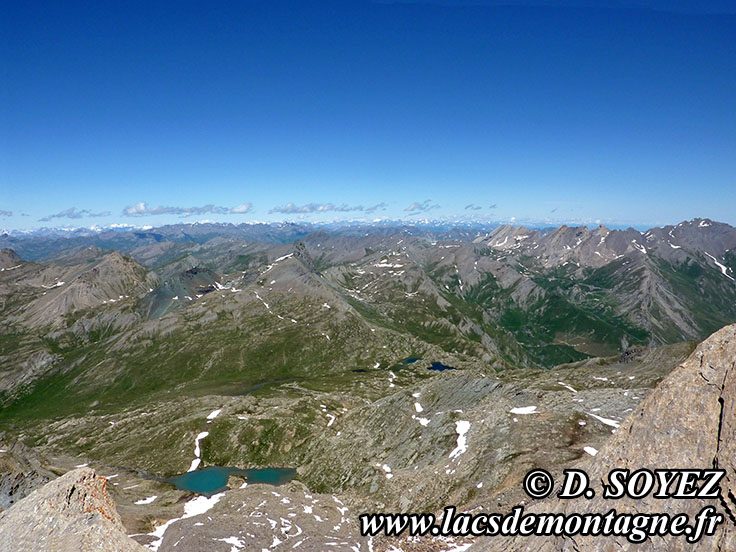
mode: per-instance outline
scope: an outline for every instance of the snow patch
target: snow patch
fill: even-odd
[[[377,463],[376,466],[382,468],[385,473],[387,479],[391,479],[393,477],[393,473],[392,472],[391,467],[386,464],[383,464]]]
[[[169,526],[177,521],[200,515],[205,513],[215,506],[224,495],[224,493],[218,493],[211,497],[199,496],[187,502],[184,507],[185,511],[183,517],[171,519],[155,529],[150,535],[158,539],[145,546],[154,551],[158,551],[164,537],[165,533]]]
[[[537,406],[528,406],[524,407],[518,407],[512,408],[509,412],[513,414],[519,414],[523,415],[540,413],[537,410]]]
[[[237,537],[234,536],[230,537],[217,539],[213,539],[231,545],[232,547],[229,552],[236,552],[245,546],[241,540]]]
[[[602,423],[611,426],[615,428],[619,428],[620,427],[620,423],[619,422],[615,420],[602,417],[592,413],[588,413],[588,414]]]
[[[450,453],[449,458],[456,458],[462,454],[467,451],[467,434],[471,425],[470,421],[460,420],[456,422],[456,431],[458,435],[456,448]]]
[[[636,241],[632,240],[632,243],[637,250],[644,254],[647,254],[647,251],[645,247],[637,243]]]
[[[734,281],[734,278],[730,276],[727,272],[729,268],[719,262],[715,257],[706,252],[704,252],[708,257],[712,259],[715,264],[719,267],[723,275],[724,275],[731,280]]]
[[[196,470],[199,466],[201,462],[200,456],[201,452],[200,447],[200,440],[206,438],[210,433],[205,431],[198,434],[195,439],[195,451],[194,449],[195,458],[192,462],[189,469],[186,471],[190,472]]]

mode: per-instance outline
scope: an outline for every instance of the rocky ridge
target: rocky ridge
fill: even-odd
[[[112,500],[106,489],[107,479],[97,476],[92,469],[80,468],[48,483],[0,514],[0,549],[18,552],[35,552],[39,550],[52,550],[56,552],[146,552],[144,548],[128,537]]]

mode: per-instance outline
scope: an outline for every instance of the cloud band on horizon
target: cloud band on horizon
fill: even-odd
[[[41,222],[46,222],[56,218],[64,218],[75,219],[88,218],[105,217],[110,215],[111,211],[93,212],[88,209],[84,209],[78,210],[75,206],[51,215],[38,219]]]
[[[194,215],[211,214],[246,214],[252,210],[252,203],[248,202],[232,207],[226,207],[210,204],[199,207],[185,207],[163,206],[150,207],[144,202],[140,202],[125,207],[122,212],[123,216],[136,217],[162,215],[172,214],[186,217]]]
[[[365,207],[361,205],[350,206],[346,204],[336,205],[332,203],[319,204],[317,203],[309,203],[301,206],[290,202],[282,206],[277,206],[269,210],[269,214],[277,213],[286,214],[305,214],[329,212],[350,212],[354,211],[370,213],[380,210],[384,210],[387,206],[386,202],[382,202],[371,206]]]
[[[442,206],[432,202],[432,200],[428,199],[421,202],[414,202],[406,208],[403,210],[410,213],[415,214],[426,212],[434,209],[438,209]]]

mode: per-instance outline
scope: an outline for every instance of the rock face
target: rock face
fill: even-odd
[[[92,469],[82,468],[70,472],[38,489],[6,511],[0,514],[0,550],[19,552],[34,552],[42,550],[61,552],[145,552],[143,548],[127,536],[113,502],[106,489],[107,480],[96,475]]]
[[[22,262],[21,258],[17,255],[15,251],[9,248],[5,248],[0,251],[0,268],[4,269],[11,268],[16,266]]]
[[[535,504],[529,509],[538,512],[606,512],[613,507],[618,512],[665,513],[669,514],[686,513],[692,519],[703,507],[712,505],[726,518],[712,537],[705,536],[697,546],[698,550],[736,550],[736,421],[736,325],[731,325],[717,332],[701,344],[690,357],[664,380],[637,409],[591,461],[580,465],[589,475],[597,496],[591,500],[567,501],[549,500]],[[645,468],[652,470],[660,468],[725,469],[727,474],[721,482],[721,500],[690,499],[686,500],[658,499],[649,495],[642,499],[603,500],[599,481],[615,468],[635,470]],[[665,537],[635,545],[623,539],[577,536],[575,540],[549,537],[519,538],[508,540],[479,541],[471,550],[535,550],[546,551],[569,550],[604,551],[613,550],[690,550],[694,547],[682,538]]]
[[[89,308],[98,308],[110,302],[114,303],[131,296],[137,296],[157,283],[155,276],[133,261],[114,251],[106,255],[94,263],[62,268],[50,266],[28,282],[39,287],[45,291],[28,305],[21,316],[22,323],[37,327],[61,327],[65,316]]]
[[[38,488],[55,478],[54,474],[42,467],[41,460],[35,452],[16,440],[7,443],[2,432],[0,432],[0,511],[8,508]]]

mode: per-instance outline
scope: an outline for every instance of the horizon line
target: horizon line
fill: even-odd
[[[315,221],[292,219],[286,219],[274,221],[256,220],[236,222],[211,220],[207,219],[157,224],[112,223],[103,225],[78,225],[44,226],[27,229],[13,228],[1,228],[0,235],[15,236],[31,235],[42,232],[77,232],[84,231],[100,233],[108,231],[131,231],[140,230],[147,231],[181,225],[191,226],[200,225],[227,226],[275,226],[289,224],[316,227],[380,226],[389,227],[396,225],[420,228],[434,226],[472,227],[505,226],[537,228],[582,227],[594,228],[602,226],[613,230],[632,229],[642,232],[656,228],[673,227],[690,222],[705,221],[732,226],[730,223],[705,217],[697,217],[668,224],[642,223],[634,223],[622,221],[584,220],[573,220],[550,221],[531,219],[499,219],[491,220],[465,219],[448,217],[431,219],[427,217],[413,220],[385,217],[370,219],[337,219],[325,221]]]

